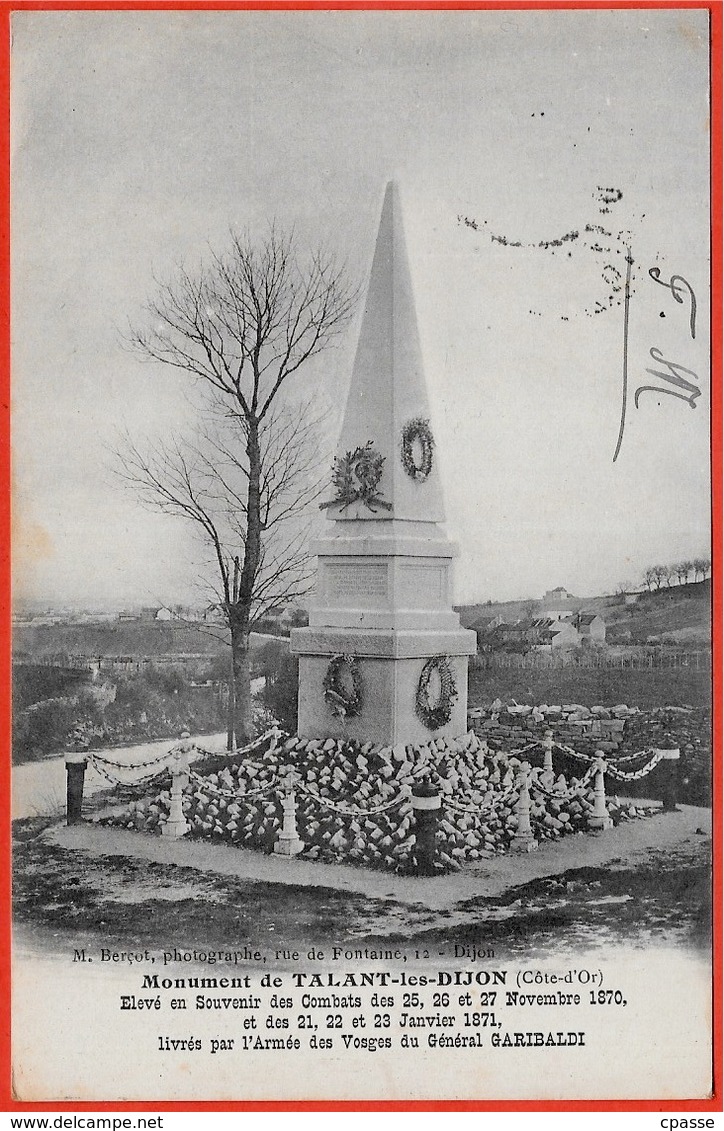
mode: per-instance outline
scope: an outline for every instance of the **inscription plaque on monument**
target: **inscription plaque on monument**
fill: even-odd
[[[387,596],[387,566],[382,564],[327,565],[325,572],[328,583],[328,590],[330,597],[383,596]]]
[[[400,576],[401,582],[401,598],[412,607],[422,607],[429,602],[438,602],[445,596],[445,571],[443,567],[438,565],[416,565],[402,567]]]

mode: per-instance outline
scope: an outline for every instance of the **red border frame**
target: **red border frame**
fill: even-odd
[[[0,409],[3,441],[0,445],[0,480],[9,486],[0,502],[0,718],[7,757],[0,760],[0,795],[7,810],[0,845],[0,952],[7,959],[0,964],[0,1103],[4,1112],[82,1111],[175,1112],[406,1111],[579,1112],[722,1112],[723,1020],[722,884],[723,688],[722,510],[723,500],[722,356],[723,346],[722,106],[722,0],[682,0],[672,3],[643,0],[449,0],[379,0],[217,0],[122,0],[84,3],[80,0],[0,0],[0,59],[5,63],[0,91],[0,139],[8,159],[0,163],[0,341],[3,347],[0,368]],[[11,532],[10,387],[10,23],[12,12],[31,10],[468,10],[589,9],[707,9],[710,18],[711,274],[711,448],[713,679],[713,808],[715,816],[713,843],[713,1094],[709,1099],[565,1101],[278,1101],[20,1102],[13,1099],[10,1052],[11,982],[10,972],[11,840],[10,808],[11,606],[10,536]]]

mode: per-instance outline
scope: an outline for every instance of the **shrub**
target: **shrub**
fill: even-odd
[[[280,650],[269,654],[265,672],[266,680],[261,699],[265,706],[269,709],[285,730],[291,733],[296,733],[298,720],[298,703],[297,699],[298,677],[298,659],[282,646]]]
[[[62,749],[67,744],[77,716],[77,706],[72,698],[54,698],[37,703],[16,715],[13,721],[13,746],[23,753],[26,758],[42,756],[53,751]]]

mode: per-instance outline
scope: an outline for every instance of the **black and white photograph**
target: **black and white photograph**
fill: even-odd
[[[712,778],[712,530],[712,404],[711,347],[711,8],[644,3],[634,8],[67,9],[15,10],[11,23],[11,154],[13,561],[12,662],[12,1097],[20,1103],[649,1101],[707,1103],[713,1091]]]

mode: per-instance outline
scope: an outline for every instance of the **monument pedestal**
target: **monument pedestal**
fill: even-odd
[[[388,745],[427,743],[432,738],[455,738],[467,730],[467,657],[476,652],[476,633],[461,629],[457,614],[451,609],[450,574],[456,546],[441,537],[437,524],[415,523],[414,535],[397,534],[397,522],[365,521],[363,530],[352,531],[317,542],[313,548],[319,557],[317,599],[310,613],[310,626],[292,631],[292,651],[299,655],[299,735],[306,738],[342,737]],[[441,657],[440,670],[448,668],[454,686],[449,719],[440,726],[428,726],[418,709],[418,692],[425,665],[433,657]],[[325,678],[334,656],[354,656],[361,677],[362,701],[358,714],[347,715],[332,697],[325,698]],[[434,665],[427,684],[427,699],[434,704],[444,694],[438,666]]]
[[[427,640],[419,636],[410,636],[405,643],[417,654],[404,659],[375,655],[373,649],[392,652],[397,642],[393,634],[381,632],[376,638],[352,631],[345,641],[346,654],[353,654],[358,662],[365,690],[359,715],[347,717],[335,712],[324,697],[324,681],[332,656],[337,653],[300,654],[299,679],[299,736],[306,738],[351,738],[363,743],[370,741],[376,745],[423,744],[434,738],[457,738],[466,732],[467,694],[467,656],[447,656],[457,691],[448,723],[434,729],[428,728],[418,716],[415,709],[417,690],[426,660],[441,653],[441,641]],[[295,640],[295,652],[312,645],[312,639]],[[459,639],[456,643],[459,648],[465,643]]]

